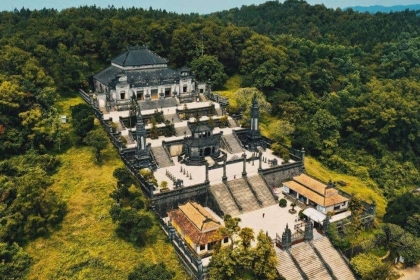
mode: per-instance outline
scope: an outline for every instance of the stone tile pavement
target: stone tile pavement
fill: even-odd
[[[242,227],[248,227],[253,228],[256,237],[260,230],[267,232],[272,239],[276,238],[276,233],[281,237],[287,223],[293,234],[295,232],[294,225],[298,223],[297,220],[298,216],[297,213],[302,209],[296,206],[295,209],[298,212],[295,214],[291,214],[287,211],[290,209],[290,204],[284,208],[279,207],[278,204],[276,204],[265,208],[261,208],[252,212],[242,214],[238,216],[241,220],[239,225]]]

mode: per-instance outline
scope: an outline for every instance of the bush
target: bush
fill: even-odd
[[[73,126],[75,133],[82,138],[84,138],[90,130],[91,131],[94,127],[94,116],[92,110],[90,106],[86,104],[79,104],[71,107],[71,115],[72,117],[71,122]]]
[[[0,279],[23,279],[29,268],[31,264],[32,260],[30,256],[26,253],[24,251],[17,243],[9,244],[1,242],[0,245]]]
[[[287,200],[283,198],[279,201],[279,206],[283,208],[285,208],[287,205]]]
[[[300,219],[304,219],[305,217],[304,213],[303,215],[303,210],[300,210],[298,213],[299,220]]]
[[[355,257],[351,260],[351,264],[354,269],[359,276],[364,280],[388,279],[396,279],[397,276],[395,272],[394,272],[389,264],[382,262],[380,258],[372,254],[368,253],[361,253]]]
[[[168,280],[173,279],[174,275],[175,275],[172,271],[168,270],[165,264],[163,263],[154,264],[144,263],[140,263],[140,265],[136,266],[133,271],[131,271],[128,277],[129,280],[143,280],[141,279],[148,280]]]
[[[290,158],[289,150],[282,145],[278,143],[275,143],[271,145],[271,149],[273,150],[273,154],[280,156],[285,162],[287,162],[291,159]]]

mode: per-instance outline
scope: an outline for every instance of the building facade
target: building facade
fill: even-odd
[[[190,93],[197,90],[202,92],[205,88],[205,84],[200,84],[197,89],[194,77],[189,68],[185,67],[177,69],[170,69],[167,65],[167,60],[161,57],[144,47],[135,46],[137,47],[129,47],[126,52],[112,59],[109,67],[93,76],[94,89],[97,94],[99,107],[106,107],[113,106],[121,102],[125,102],[130,101],[132,97],[138,100],[154,100],[177,96]]]
[[[338,190],[334,188],[334,186],[329,184],[325,184],[303,173],[292,178],[294,179],[283,183],[283,193],[287,194],[301,201],[307,205],[313,207],[320,212],[326,215],[328,212],[337,213],[346,211],[348,208],[349,199],[339,194]]]

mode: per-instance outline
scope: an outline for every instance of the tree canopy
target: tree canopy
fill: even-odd
[[[328,9],[322,5],[312,5],[300,0],[282,1],[270,1],[260,5],[245,6],[209,15],[167,13],[163,10],[86,6],[59,11],[52,9],[30,10],[25,8],[0,12],[0,212],[0,242],[21,244],[46,233],[64,217],[65,205],[54,191],[50,178],[59,162],[54,153],[61,153],[61,143],[72,138],[59,122],[60,107],[57,100],[75,96],[79,89],[91,90],[90,77],[108,66],[111,58],[120,53],[129,45],[147,45],[160,56],[168,58],[171,67],[192,66],[199,80],[210,81],[221,88],[228,75],[240,75],[242,88],[233,95],[228,113],[243,113],[243,126],[249,125],[249,101],[256,92],[261,112],[261,124],[267,136],[278,142],[289,144],[298,149],[303,148],[329,168],[375,182],[390,201],[384,220],[399,226],[418,237],[419,212],[415,198],[400,194],[419,186],[420,143],[419,134],[420,58],[419,15],[414,11],[370,14],[338,9]],[[123,205],[113,210],[115,222],[120,224],[121,233],[135,240],[149,223],[147,213],[140,212],[145,202],[130,189],[122,177],[111,196]],[[103,139],[95,140],[94,117],[87,105],[77,105],[71,114],[74,133],[81,139],[89,135],[87,142],[94,146],[97,160],[104,145]],[[416,245],[410,235],[404,235],[408,243]],[[285,153],[281,146],[277,143],[277,153]],[[231,256],[229,248],[220,251]],[[152,175],[147,178],[157,185]],[[174,129],[168,127],[168,136]]]

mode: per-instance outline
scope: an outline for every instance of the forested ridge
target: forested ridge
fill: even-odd
[[[211,79],[214,91],[223,90],[226,77],[235,75],[240,78],[242,87],[257,87],[270,104],[270,120],[279,120],[267,125],[266,135],[275,141],[289,144],[296,148],[305,148],[308,153],[332,169],[375,182],[388,200],[396,201],[401,194],[419,185],[420,125],[420,37],[418,30],[420,19],[418,12],[410,11],[372,14],[355,12],[351,10],[328,9],[321,5],[312,6],[303,1],[289,0],[282,3],[273,1],[257,6],[252,5],[203,16],[197,14],[181,15],[160,10],[129,8],[125,9],[89,7],[70,8],[59,12],[53,9],[31,10],[24,9],[0,13],[0,256],[13,256],[23,258],[18,264],[25,268],[31,259],[16,244],[22,245],[53,230],[66,213],[66,207],[59,195],[49,188],[52,183],[47,179],[61,166],[57,156],[69,149],[83,144],[70,127],[60,125],[57,102],[76,96],[79,88],[90,90],[90,77],[108,65],[111,58],[123,52],[127,46],[146,45],[160,56],[168,58],[172,67],[191,66],[200,79]],[[25,270],[17,266],[11,269],[10,278],[18,278]],[[233,105],[229,112],[234,113],[239,109]],[[403,228],[407,222],[399,220]]]

